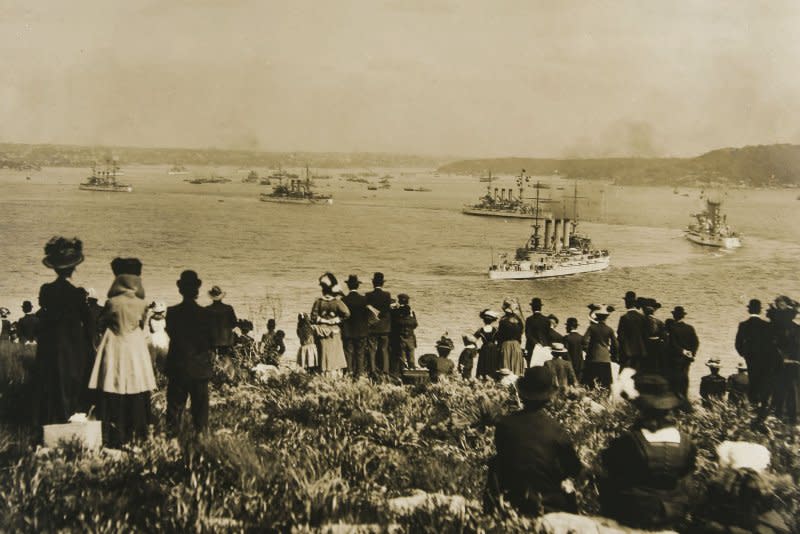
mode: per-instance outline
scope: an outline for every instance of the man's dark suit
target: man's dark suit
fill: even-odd
[[[570,360],[577,378],[580,379],[582,373],[584,361],[582,342],[584,337],[579,333],[573,330],[564,337],[563,342],[569,353]]]
[[[645,316],[634,309],[630,309],[620,317],[617,332],[617,336],[619,347],[619,362],[621,367],[632,367],[638,370],[646,356],[645,340],[647,337],[647,320]]]
[[[739,355],[745,359],[748,368],[749,382],[748,396],[751,403],[758,404],[768,403],[773,393],[776,376],[781,367],[781,363],[772,355],[774,351],[770,351],[770,323],[754,315],[739,324],[735,340],[735,347]]]
[[[170,340],[165,368],[168,379],[167,396],[167,424],[174,432],[178,429],[187,398],[191,396],[191,411],[195,428],[200,431],[207,425],[209,408],[208,382],[212,375],[212,352],[213,344],[211,324],[212,320],[208,311],[200,306],[193,300],[185,300],[181,303],[168,308],[166,316],[166,330]]]
[[[537,344],[544,346],[550,346],[551,342],[551,327],[550,320],[539,311],[535,311],[532,315],[527,318],[525,322],[525,333],[526,341],[525,346],[526,352],[525,357],[529,366],[534,347]]]
[[[365,295],[367,304],[378,310],[379,314],[377,320],[369,325],[369,338],[368,349],[369,365],[370,371],[374,372],[379,371],[385,373],[390,373],[389,340],[389,336],[391,329],[391,321],[390,317],[391,307],[391,294],[379,287],[377,287]]]
[[[351,290],[348,294],[341,298],[350,311],[350,317],[343,322],[341,326],[343,344],[349,370],[352,375],[358,376],[366,371],[366,361],[367,341],[369,334],[367,303],[366,297],[355,290]]]
[[[694,328],[690,325],[682,321],[671,321],[668,331],[668,368],[666,372],[674,393],[680,396],[685,400],[688,396],[689,374],[689,368],[699,347],[699,340]],[[691,353],[691,357],[685,355],[684,351]]]
[[[233,330],[237,324],[237,318],[235,313],[233,307],[220,301],[215,301],[206,307],[211,318],[211,328],[212,346],[217,349],[222,353],[227,353],[233,345]]]

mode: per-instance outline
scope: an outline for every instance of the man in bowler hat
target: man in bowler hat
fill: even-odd
[[[551,323],[549,318],[543,315],[542,310],[543,305],[541,298],[535,297],[529,303],[533,314],[527,318],[525,322],[525,335],[526,339],[525,348],[525,357],[527,361],[529,367],[535,346],[549,347],[551,342]]]
[[[387,374],[390,372],[389,337],[391,330],[391,307],[392,301],[390,293],[383,290],[384,276],[382,272],[375,272],[372,280],[373,290],[365,294],[367,307],[370,312],[368,316],[369,329],[368,356],[369,360],[368,364],[371,372],[379,372]]]
[[[418,325],[415,313],[410,306],[410,298],[406,293],[402,293],[398,295],[398,304],[391,309],[391,342],[392,364],[393,370],[399,375],[403,368],[416,368],[414,353],[417,346],[415,331]]]
[[[647,325],[647,320],[637,307],[637,297],[635,292],[627,291],[624,297],[626,311],[619,319],[617,334],[619,349],[620,367],[631,367],[638,370],[646,356],[645,344]]]
[[[350,316],[342,322],[341,327],[344,350],[349,372],[356,377],[367,371],[366,355],[367,351],[367,342],[369,334],[367,302],[366,297],[357,291],[361,283],[356,274],[350,274],[345,282],[350,292],[341,298],[350,311]]]
[[[757,299],[751,299],[747,307],[749,318],[739,324],[735,340],[735,347],[738,354],[746,361],[749,378],[749,387],[748,398],[753,405],[763,410],[767,408],[772,398],[777,374],[781,367],[780,361],[771,356],[771,338],[769,322],[761,318],[762,303]]]
[[[17,321],[17,333],[20,343],[36,343],[38,333],[39,319],[37,315],[33,313],[33,306],[31,302],[27,300],[22,303],[22,307],[24,316]]]
[[[198,305],[196,301],[202,282],[193,270],[182,271],[177,284],[178,289],[183,298],[181,303],[168,308],[166,316],[166,328],[170,341],[165,367],[168,379],[167,394],[167,424],[169,429],[174,432],[179,428],[187,398],[191,398],[191,411],[194,427],[198,432],[207,426],[209,411],[208,382],[212,375],[212,360],[213,340],[211,332],[212,321],[208,310]]]
[[[699,346],[699,340],[694,328],[683,320],[687,314],[683,306],[677,306],[672,310],[673,321],[669,323],[668,332],[668,367],[667,372],[672,390],[682,401],[684,408],[689,406],[688,400],[689,370],[691,364],[694,360]]]

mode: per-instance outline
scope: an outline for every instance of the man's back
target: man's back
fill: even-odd
[[[683,350],[687,350],[695,354],[699,346],[699,342],[694,328],[690,325],[682,321],[675,321],[670,324],[669,333],[669,344],[673,351],[673,354],[679,353]]]
[[[217,347],[228,347],[233,345],[233,330],[236,326],[237,319],[233,307],[220,301],[215,301],[206,307],[210,315],[212,343]]]
[[[367,304],[375,308],[380,312],[377,321],[369,327],[369,333],[374,334],[385,335],[389,333],[391,329],[390,315],[391,305],[391,294],[380,288],[376,288],[365,295]]]
[[[369,333],[368,321],[367,298],[354,290],[341,298],[350,311],[350,317],[342,323],[342,338],[360,338],[367,337]]]
[[[639,358],[645,355],[645,351],[644,340],[646,336],[647,322],[645,316],[635,310],[629,310],[620,317],[617,332],[620,356],[624,359]]]
[[[576,382],[576,375],[570,362],[557,357],[545,362],[543,366],[550,368],[556,379],[559,388],[563,389],[570,386],[574,386]]]
[[[757,316],[752,316],[739,324],[735,340],[735,347],[738,353],[747,360],[751,359],[765,353],[768,349],[769,339],[770,336],[769,331],[770,326],[768,322]]]
[[[537,344],[544,346],[550,346],[551,340],[550,335],[551,327],[550,320],[540,312],[535,312],[525,320],[526,349],[531,350]]]
[[[166,328],[170,341],[166,365],[167,374],[171,376],[179,375],[192,379],[205,379],[210,378],[212,369],[211,352],[213,341],[211,334],[211,319],[208,311],[193,301],[186,301],[168,308],[166,318]]]
[[[17,325],[17,334],[21,342],[35,342],[37,338],[37,334],[39,321],[38,317],[34,314],[27,314],[18,320]]]

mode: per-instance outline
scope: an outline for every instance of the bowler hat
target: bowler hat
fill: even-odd
[[[186,270],[181,273],[179,280],[177,282],[177,286],[185,288],[192,288],[196,289],[202,286],[202,280],[199,279],[197,273],[192,270]]]
[[[142,262],[137,258],[125,258],[117,257],[112,260],[111,265],[112,271],[115,276],[118,276],[122,274],[128,274],[137,276],[141,276],[142,268]]]
[[[637,300],[637,296],[635,292],[633,291],[627,291],[624,297],[624,301],[627,303],[631,303],[631,302],[635,303]]]
[[[33,306],[31,302],[32,301],[25,300],[22,304],[22,309],[24,313],[28,313],[32,311],[33,310]]]
[[[408,295],[404,293],[401,293],[397,295],[397,297],[399,304],[407,305],[408,304],[410,299]]]
[[[212,300],[218,301],[224,298],[226,294],[218,285],[214,285],[209,291],[209,295]]]
[[[681,402],[679,398],[670,390],[669,382],[661,376],[654,374],[644,374],[634,376],[636,388],[639,394],[635,401],[642,409],[669,410],[678,406]]]
[[[357,288],[359,287],[361,283],[357,275],[353,274],[350,274],[346,280],[345,282],[348,288],[353,289]]]
[[[760,313],[762,308],[762,304],[760,300],[756,299],[751,299],[748,304],[747,308],[749,312],[755,314]]]
[[[530,302],[530,306],[535,309],[541,309],[542,307],[542,302],[541,298],[537,297],[534,297]]]
[[[526,369],[524,375],[516,380],[516,387],[520,398],[525,400],[540,401],[549,400],[558,389],[555,383],[555,379],[554,375],[550,369],[542,366],[537,366]]]
[[[375,272],[373,275],[372,282],[374,286],[382,286],[384,283],[384,274],[381,272]]]
[[[687,314],[683,306],[675,306],[671,313],[676,320],[680,319],[686,316]]]
[[[45,266],[54,269],[64,269],[76,266],[84,260],[82,249],[82,241],[78,237],[70,239],[59,236],[55,236],[48,241],[44,247],[45,257],[42,261]]]
[[[566,327],[569,328],[577,328],[579,325],[577,318],[573,317],[569,317],[566,321]]]

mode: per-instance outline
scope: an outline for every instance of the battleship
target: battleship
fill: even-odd
[[[111,160],[107,162],[105,169],[98,172],[96,164],[92,168],[92,175],[79,185],[79,189],[89,191],[112,192],[132,192],[133,188],[131,185],[117,182],[116,178],[119,173],[119,168],[116,160]]]
[[[464,206],[462,210],[463,214],[482,216],[490,216],[510,218],[533,219],[537,217],[534,207],[525,202],[523,198],[523,188],[530,180],[523,169],[520,175],[516,178],[518,195],[515,199],[513,189],[499,188],[495,187],[492,192],[492,183],[494,179],[490,171],[488,176],[479,178],[481,182],[488,182],[486,194],[479,198],[478,204]]]
[[[536,191],[536,201],[534,205],[534,215],[533,232],[523,247],[517,249],[514,259],[510,261],[507,254],[501,254],[499,263],[493,263],[488,272],[490,280],[519,280],[558,277],[606,270],[610,265],[610,253],[606,250],[593,249],[591,240],[587,235],[578,233],[577,198],[577,184],[575,188],[573,218],[555,218],[551,215],[545,218],[539,218],[539,191],[549,187],[538,182],[532,186]]]
[[[278,178],[279,184],[273,188],[272,193],[261,193],[259,199],[264,202],[270,202],[296,204],[332,204],[333,200],[331,195],[315,193],[312,189],[312,183],[308,167],[306,167],[305,179],[293,178],[285,179],[281,177]]]
[[[700,245],[728,249],[733,249],[741,246],[741,242],[740,237],[727,225],[727,216],[721,213],[721,202],[706,198],[706,210],[700,213],[694,214],[695,222],[689,225],[684,234],[687,239],[692,242]]]

